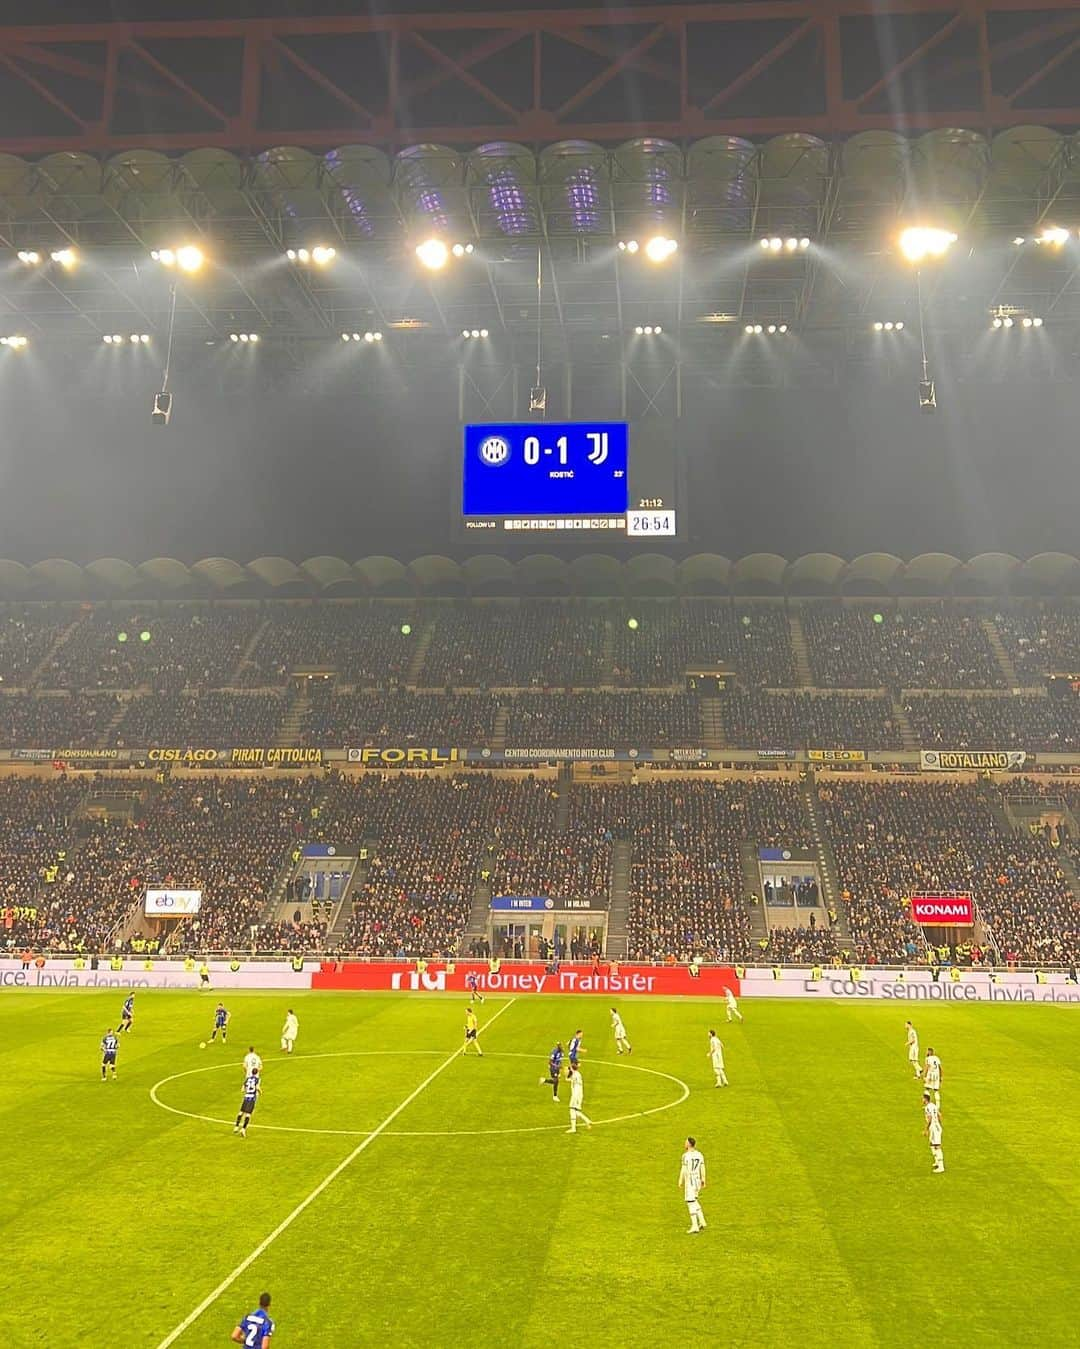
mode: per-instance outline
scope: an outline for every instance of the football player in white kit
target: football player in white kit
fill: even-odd
[[[724,1065],[724,1056],[723,1045],[715,1030],[710,1030],[708,1052],[716,1079],[715,1086],[720,1087],[729,1085]]]
[[[687,1234],[695,1234],[707,1227],[698,1197],[706,1186],[706,1174],[705,1159],[697,1148],[694,1136],[688,1136],[685,1140],[679,1175],[678,1184],[687,1205],[691,1224]]]
[[[610,1010],[612,1029],[616,1044],[617,1052],[631,1054],[632,1050],[620,1014],[613,1006]]]
[[[936,1103],[940,1106],[941,1070],[941,1060],[935,1053],[932,1047],[928,1047],[926,1056],[925,1067],[924,1084],[928,1091],[933,1093]]]
[[[298,1033],[298,1018],[291,1007],[287,1012],[281,1035],[281,1049],[290,1055],[293,1051],[294,1043]]]
[[[923,1074],[919,1060],[919,1049],[918,1036],[912,1022],[909,1020],[905,1022],[906,1028],[907,1058],[913,1069],[915,1078],[919,1079]]]
[[[732,990],[729,988],[725,990],[726,1004],[726,1019],[730,1023],[734,1017],[742,1023],[743,1017],[739,1011],[737,1001]]]
[[[584,1112],[582,1108],[583,1102],[583,1081],[579,1066],[572,1062],[568,1071],[568,1080],[570,1084],[570,1103],[569,1107],[570,1121],[569,1133],[576,1133],[578,1120],[587,1127],[591,1130],[592,1122]]]
[[[262,1064],[261,1058],[255,1051],[254,1046],[250,1046],[248,1052],[245,1056],[243,1062],[243,1066],[245,1078],[261,1072]]]
[[[925,1090],[923,1095],[925,1124],[924,1133],[928,1139],[933,1159],[932,1168],[933,1173],[945,1172],[942,1144],[942,1129],[940,1105],[931,1098],[930,1090]]]

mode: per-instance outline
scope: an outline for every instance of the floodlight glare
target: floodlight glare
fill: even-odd
[[[464,245],[460,243],[455,243],[451,249],[452,256],[459,258],[463,256],[465,252]]]
[[[944,229],[933,227],[909,227],[901,233],[899,242],[901,250],[907,260],[917,264],[927,258],[937,258],[943,256],[948,249],[957,239],[957,235]]]
[[[798,246],[798,238],[790,237],[785,240],[784,246],[787,251],[792,252],[797,250]]]
[[[286,256],[288,260],[293,261],[297,260],[297,254],[295,249],[290,248],[286,250]]]
[[[6,346],[12,349],[19,350],[26,347],[28,340],[25,336],[19,335],[9,335],[11,336],[0,337],[0,346]]]
[[[781,324],[778,329],[779,333],[783,334],[788,331],[788,324]]]
[[[636,325],[634,329],[635,335],[643,335],[645,329],[640,325]]]
[[[374,334],[370,331],[366,331],[363,335],[363,340],[368,343],[371,343],[375,341]]]
[[[1004,328],[1011,328],[1014,324],[1014,320],[1010,317],[1005,317],[1002,321]]]
[[[319,266],[323,266],[329,263],[336,255],[336,250],[332,247],[325,247],[320,245],[313,248],[311,255],[315,264]]]
[[[905,325],[903,321],[897,321],[894,325],[895,331],[902,331]]]
[[[1043,319],[1037,316],[1032,318],[1032,326],[1038,328],[1043,326]]]
[[[436,238],[430,238],[417,246],[415,252],[421,264],[430,270],[438,270],[445,266],[449,256],[449,250],[444,242]]]
[[[241,343],[247,343],[249,340],[249,334],[245,333],[239,334],[239,339]]]
[[[782,246],[782,240],[778,237],[773,236],[769,238],[768,245],[770,250],[776,252],[780,250]]]
[[[799,249],[802,251],[808,250],[810,243],[810,239],[807,237],[803,237],[799,239]]]
[[[631,616],[627,621],[627,627],[632,631],[636,631],[639,626],[639,620]]]
[[[759,336],[762,333],[763,329],[761,324],[754,324],[754,333]]]
[[[1022,320],[1022,327],[1026,329],[1031,328],[1032,324],[1032,318],[1025,316]]]
[[[618,246],[619,250],[627,252],[631,254],[636,254],[639,249],[638,241],[634,239],[623,241],[619,241]]]
[[[674,254],[678,247],[677,241],[662,235],[658,235],[649,239],[645,247],[646,256],[652,263],[662,263]]]
[[[486,328],[482,328],[480,331],[481,338],[487,338],[489,335],[489,330]],[[381,334],[377,334],[377,339],[381,341]]]
[[[310,261],[311,255],[307,248],[300,248],[296,254],[297,260],[306,263]]]
[[[40,262],[40,254],[33,250],[20,250],[17,255],[19,261],[25,265],[35,265]]]
[[[770,334],[776,334],[776,324],[771,324],[767,326],[767,332]]]
[[[1069,231],[1059,227],[1046,227],[1042,232],[1036,242],[1054,247],[1061,247],[1070,239]]]
[[[78,260],[77,256],[74,250],[70,248],[64,248],[52,251],[50,255],[52,261],[67,269],[74,267]]]
[[[884,324],[884,331],[892,331],[894,326],[891,321],[886,321]]]
[[[747,324],[744,329],[744,332],[748,335],[753,334],[754,328],[752,324]]]
[[[992,329],[1000,329],[1003,325],[1003,320],[999,317],[995,317],[992,321]]]
[[[873,330],[879,332],[883,330],[884,324],[880,321],[876,321],[873,325]]]
[[[344,331],[341,335],[341,340],[344,342],[349,342],[351,339],[350,334]]]
[[[353,332],[351,335],[352,341],[357,342],[361,341],[361,334],[357,332]]]

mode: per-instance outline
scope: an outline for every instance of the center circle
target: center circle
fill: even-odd
[[[376,1132],[389,1137],[445,1137],[506,1135],[565,1131],[565,1124],[474,1129],[408,1130],[387,1129],[371,1130],[337,1129],[253,1123],[249,1128],[277,1132],[366,1138]],[[593,1058],[590,1063],[641,1073],[668,1081],[680,1090],[675,1098],[660,1105],[592,1121],[595,1127],[616,1124],[649,1116],[678,1107],[690,1096],[690,1088],[686,1083],[672,1074],[640,1065]],[[220,1071],[237,1071],[239,1064],[230,1062],[207,1065],[166,1076],[152,1086],[148,1095],[156,1106],[176,1115],[218,1125],[232,1126],[232,1120],[180,1109],[161,1099],[160,1090],[172,1082],[204,1073]],[[416,1056],[443,1057],[442,1050],[369,1050],[297,1055],[281,1055],[266,1061],[274,1064],[353,1057]],[[544,1056],[518,1052],[487,1051],[483,1057],[528,1059],[539,1065]]]

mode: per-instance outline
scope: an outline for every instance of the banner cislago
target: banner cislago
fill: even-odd
[[[202,892],[196,889],[147,889],[145,897],[145,915],[155,917],[182,917],[200,913]]]
[[[910,912],[912,921],[921,925],[962,926],[974,925],[975,915],[973,897],[969,894],[958,893],[941,895],[918,895],[910,897]]]
[[[244,767],[321,765],[323,752],[320,748],[300,747],[239,747],[227,748],[205,747],[152,747],[146,751],[145,758],[150,762],[193,764],[213,764],[219,766],[239,766]]]

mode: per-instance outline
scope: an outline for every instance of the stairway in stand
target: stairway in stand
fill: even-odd
[[[312,703],[306,690],[305,681],[294,686],[285,715],[279,728],[275,742],[278,747],[289,747],[298,745],[307,714]]]
[[[612,845],[612,868],[606,948],[606,954],[610,959],[621,960],[626,958],[628,950],[627,924],[630,898],[632,846],[628,840],[618,840]]]
[[[703,747],[711,752],[722,749],[726,744],[722,710],[722,700],[717,697],[704,697],[699,700],[699,707],[703,736]]]
[[[899,698],[894,695],[890,694],[892,717],[900,733],[902,748],[906,751],[916,751],[920,749],[919,739]]]
[[[818,798],[816,781],[809,775],[801,785],[811,826],[825,908],[837,912],[837,921],[834,927],[835,934],[851,945],[851,934],[846,907],[840,900],[837,865],[834,852],[825,826],[823,809]]]
[[[740,858],[743,882],[742,902],[747,912],[752,940],[756,944],[769,936],[768,920],[763,901],[758,846],[755,842],[747,840],[740,845]]]
[[[800,613],[795,609],[788,608],[788,618],[792,651],[794,661],[796,680],[799,687],[814,687],[814,680],[810,662],[808,644]]]
[[[431,619],[422,624],[416,643],[405,677],[405,683],[407,688],[414,688],[419,685],[428,650],[434,634],[435,620]]]
[[[1013,661],[1006,648],[995,624],[989,617],[982,617],[981,624],[997,662],[1007,681],[1008,688],[1014,688],[1020,687],[1020,680]]]

